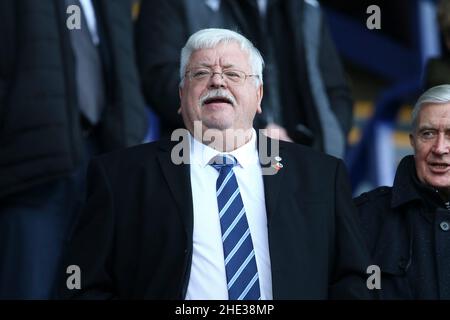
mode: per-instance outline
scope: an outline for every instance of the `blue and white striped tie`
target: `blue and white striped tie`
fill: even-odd
[[[256,262],[251,235],[237,181],[233,168],[237,163],[236,159],[231,156],[217,156],[211,165],[220,173],[216,183],[216,191],[222,235],[228,291],[230,300],[260,300],[260,288]]]

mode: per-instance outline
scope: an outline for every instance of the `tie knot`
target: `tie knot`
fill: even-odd
[[[223,168],[228,168],[230,169],[234,167],[237,163],[237,161],[233,156],[229,155],[218,155],[212,159],[210,163],[210,165],[214,167],[217,171],[219,171]]]

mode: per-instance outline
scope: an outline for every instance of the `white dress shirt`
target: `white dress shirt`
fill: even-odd
[[[227,284],[220,221],[216,193],[216,181],[219,175],[218,171],[208,164],[220,152],[205,145],[190,136],[190,158],[191,164],[190,169],[193,205],[194,222],[193,233],[193,255],[189,281],[186,295],[186,299],[205,300],[217,299],[228,300]],[[261,299],[272,299],[272,285],[270,259],[268,242],[267,219],[263,181],[256,143],[256,133],[253,129],[252,138],[248,143],[229,153],[237,159],[238,163],[234,168],[234,172],[237,179],[246,214],[254,248],[261,292]]]

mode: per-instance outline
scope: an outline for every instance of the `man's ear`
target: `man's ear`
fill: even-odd
[[[413,149],[415,150],[415,142],[414,137],[412,133],[410,133],[409,136],[410,143]]]
[[[179,87],[179,92],[180,102],[182,99],[183,94],[182,90],[182,88],[180,85]],[[177,111],[178,114],[181,114],[181,106],[180,106]]]
[[[259,114],[263,113],[262,112],[261,104],[263,96],[263,85],[261,84],[257,90],[256,95],[257,93],[257,99],[258,103],[257,112]]]

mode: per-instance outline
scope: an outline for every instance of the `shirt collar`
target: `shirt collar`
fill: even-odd
[[[236,149],[230,152],[221,152],[210,147],[204,144],[197,140],[190,134],[190,154],[191,164],[196,164],[202,167],[206,167],[215,156],[223,154],[226,155],[231,155],[236,158],[239,166],[245,168],[256,163],[259,164],[259,160],[258,153],[256,146],[257,141],[256,136],[256,132],[253,128],[251,138],[247,143]]]

